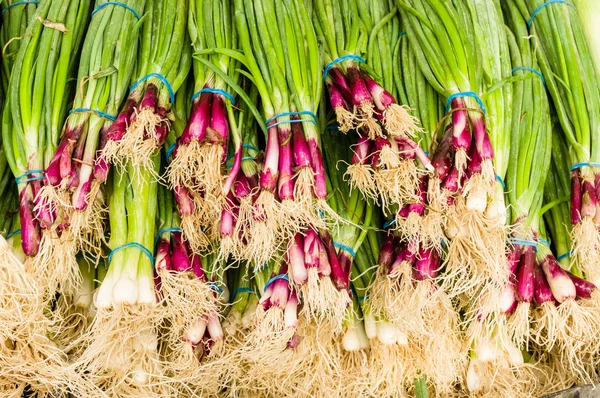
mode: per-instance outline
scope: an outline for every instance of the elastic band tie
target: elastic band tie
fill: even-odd
[[[269,266],[268,262],[267,264],[264,264],[259,270],[259,271],[263,271],[269,267]]]
[[[26,5],[30,4],[35,5],[39,5],[39,1],[27,0],[22,0],[24,1],[19,1],[12,4],[3,9],[1,15],[4,16],[4,14],[11,8],[20,5]]]
[[[209,285],[210,289],[218,293],[219,294],[223,294],[223,289],[215,282],[210,282]]]
[[[116,1],[109,1],[99,5],[92,11],[91,16],[92,16],[103,8],[110,5],[120,6],[124,8],[133,13],[137,20],[139,21],[140,17],[138,13],[131,7],[124,3]]]
[[[31,170],[15,178],[15,181],[17,184],[40,180],[44,179],[44,171],[39,169],[34,169],[36,170]],[[41,174],[40,176],[27,178],[33,174]]]
[[[361,296],[357,298],[358,303],[359,302],[363,302],[361,301],[367,300],[369,299],[368,294],[367,295]]]
[[[266,120],[267,129],[269,129],[283,123],[297,123],[310,122],[316,125],[317,117],[313,112],[309,111],[299,111],[297,112],[284,112],[276,115]],[[274,121],[280,117],[291,116],[294,115],[307,115],[311,116],[314,120],[293,119],[280,121],[270,125],[268,124]]]
[[[131,86],[130,91],[131,92],[140,84],[146,80],[150,78],[155,77],[158,79],[166,86],[169,93],[170,100],[171,104],[173,104],[175,99],[173,89],[167,80],[162,74],[156,73],[150,73],[137,81]]]
[[[385,228],[383,229],[386,229],[390,227],[391,226],[396,224],[396,220],[394,219],[392,220],[391,220],[385,223],[383,227]]]
[[[424,151],[424,154],[427,156],[429,156],[429,151]]]
[[[545,79],[541,72],[533,68],[521,66],[518,66],[512,69],[512,73],[514,73],[517,71],[528,71],[535,74],[541,78],[543,84],[546,85]]]
[[[170,232],[181,232],[181,228],[173,227],[167,227],[160,230],[159,230],[155,238],[154,246],[154,250],[156,251],[160,237],[163,233]]]
[[[253,150],[257,153],[261,151],[257,148],[249,144],[243,144],[242,147],[248,149]],[[227,157],[225,163],[228,163],[234,156],[235,158],[236,153],[234,152]],[[255,158],[251,159],[254,160],[254,159]]]
[[[269,279],[266,284],[264,289],[265,293],[266,291],[269,286],[269,285],[278,280],[283,279],[289,282],[289,279],[288,274],[279,274]]]
[[[473,98],[477,101],[481,108],[485,116],[486,112],[486,109],[484,105],[482,100],[479,98],[477,94],[471,91],[467,91],[465,92],[461,92],[452,94],[448,97],[445,110],[445,113],[449,113],[451,105],[451,101],[456,98],[465,97],[469,97]]]
[[[579,168],[587,166],[594,167],[600,167],[600,162],[579,162],[570,167],[570,171],[573,171]]]
[[[154,258],[150,250],[143,245],[139,243],[135,242],[129,242],[124,244],[117,247],[110,252],[108,258],[108,263],[110,264],[113,256],[114,254],[115,253],[124,249],[131,248],[136,248],[140,250],[150,261],[152,265],[153,269],[154,267]]]
[[[344,250],[350,253],[353,258],[357,257],[356,256],[356,254],[352,248],[341,243],[336,242],[334,241],[333,243],[334,247]]]
[[[537,250],[538,242],[532,240],[528,240],[516,238],[509,238],[508,240],[511,244],[516,245],[533,247]]]
[[[174,143],[170,145],[166,151],[165,156],[166,154],[166,160],[168,161],[172,154],[174,150],[177,145],[177,142],[174,142]]]
[[[255,160],[257,158],[249,156],[248,156],[246,157],[242,157],[241,161],[251,160]],[[230,164],[226,164],[226,168],[228,169],[232,167],[235,162],[234,162]]]
[[[443,248],[447,248],[448,246],[445,240],[444,239],[440,239],[442,240],[440,241]]]
[[[549,241],[545,239],[540,237],[539,239],[538,237],[538,242],[543,244],[547,246],[548,247],[550,247],[550,243]]]
[[[566,251],[568,252],[564,253],[557,258],[555,259],[559,262],[566,258],[571,256],[572,252],[573,251]]]
[[[405,31],[401,31],[398,35],[398,37],[400,37],[407,34],[407,32]]]
[[[236,289],[233,293],[230,299],[230,303],[234,302],[235,297],[240,293],[256,293],[254,290],[254,289],[247,287],[243,287]]]
[[[549,5],[554,3],[565,4],[574,8],[576,7],[572,4],[564,0],[549,0],[544,3],[534,10],[530,18],[527,23],[528,29],[530,29],[536,15],[544,8]]]
[[[232,94],[222,89],[210,88],[207,87],[200,90],[193,95],[191,99],[192,102],[199,96],[204,92],[212,93],[215,94],[219,94],[225,97],[230,100],[232,106],[236,105],[235,104],[235,100]]]
[[[69,114],[76,113],[94,113],[99,117],[107,119],[112,121],[116,121],[117,117],[111,115],[101,111],[88,108],[77,108],[69,110]]]
[[[360,63],[366,63],[366,61],[361,57],[357,55],[350,54],[339,57],[328,64],[326,66],[324,69],[324,73],[323,80],[325,81],[329,72],[330,69],[337,64],[344,61],[349,60],[354,60]]]
[[[7,235],[6,239],[8,240],[9,239],[15,235],[20,233],[23,231],[20,229],[16,229],[18,230],[13,231],[8,234]]]
[[[339,130],[339,126],[334,124],[335,125],[329,125],[325,126],[325,129],[328,130]]]
[[[500,176],[496,174],[495,178],[501,185],[504,191],[506,188],[504,181]]]

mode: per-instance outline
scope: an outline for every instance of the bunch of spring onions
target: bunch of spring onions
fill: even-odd
[[[599,76],[594,64],[594,59],[586,41],[583,27],[576,10],[571,4],[553,3],[541,7],[544,1],[519,1],[517,4],[524,18],[528,20],[529,33],[536,37],[539,50],[536,54],[558,117],[565,138],[569,146],[571,178],[571,191],[572,255],[592,282],[598,282],[600,277],[600,234],[597,229],[599,211],[597,187],[599,179],[596,167],[600,157],[600,145],[597,135],[599,127],[598,115],[600,111],[600,100],[598,93]]]
[[[207,250],[217,237],[221,213],[227,205],[227,198],[240,168],[242,140],[242,128],[236,124],[235,99],[228,83],[238,86],[240,75],[237,61],[228,54],[205,55],[201,51],[217,48],[228,51],[237,49],[237,38],[231,1],[200,1],[190,2],[188,25],[194,51],[193,75],[194,79],[190,116],[184,130],[178,134],[176,142],[170,144],[167,154],[170,162],[166,173],[169,182],[175,191],[185,237],[196,251]],[[237,155],[227,178],[223,175],[225,163],[227,159],[230,135]]]
[[[359,136],[347,175],[351,184],[361,190],[365,196],[380,202],[386,211],[392,204],[401,204],[407,199],[413,198],[418,186],[419,177],[425,170],[433,170],[425,153],[413,139],[418,129],[413,118],[404,107],[400,106],[392,94],[385,89],[393,90],[392,77],[392,51],[378,51],[378,46],[385,49],[392,48],[390,44],[400,32],[399,23],[385,24],[396,13],[396,9],[385,1],[374,2],[368,5],[358,1],[340,2],[335,1],[315,4],[315,26],[325,40],[325,59],[324,80],[329,92],[329,102],[335,111],[340,130],[345,133],[355,129]],[[367,67],[363,58],[367,45],[369,49]],[[382,74],[381,81],[375,81],[375,73]],[[415,162],[415,157],[422,163],[419,168]],[[369,72],[371,63],[376,72]]]
[[[20,48],[12,67],[2,123],[3,146],[10,168],[15,176],[19,191],[19,210],[22,233],[21,238],[23,250],[51,299],[58,286],[66,292],[73,288],[69,261],[63,261],[63,257],[55,242],[58,237],[55,228],[56,214],[40,194],[46,182],[44,172],[58,143],[62,125],[66,117],[67,103],[64,98],[71,93],[75,67],[89,12],[89,2],[69,1],[45,1],[38,6],[20,42]]]
[[[108,130],[116,119],[118,111],[125,96],[134,69],[141,26],[140,16],[144,13],[145,0],[130,0],[123,3],[126,7],[98,0],[95,4],[79,61],[76,89],[69,117],[63,127],[60,144],[52,150],[52,157],[45,171],[45,196],[53,209],[63,217],[56,226],[67,237],[73,241],[68,247],[72,251],[78,248],[85,252],[99,254],[104,241],[105,199],[102,187],[106,180],[109,166],[96,158],[107,141]]]
[[[508,51],[502,18],[498,4],[491,5],[484,2],[456,2],[444,3],[438,0],[399,0],[409,42],[430,85],[446,99],[447,127],[432,154],[432,163],[435,169],[434,176],[429,179],[428,196],[429,207],[444,214],[444,226],[448,241],[448,254],[444,262],[451,291],[455,293],[477,290],[489,286],[503,285],[508,273],[504,261],[506,231],[504,227],[506,213],[501,181],[504,177],[509,136],[511,85],[504,85],[487,94],[485,90],[511,75],[508,59]]]

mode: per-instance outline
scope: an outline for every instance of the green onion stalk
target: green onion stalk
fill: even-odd
[[[433,88],[446,99],[448,124],[434,151],[432,158],[434,173],[428,184],[428,203],[433,210],[444,214],[443,221],[448,242],[448,254],[444,262],[447,284],[446,291],[452,294],[473,291],[490,286],[501,286],[509,275],[505,265],[506,217],[502,183],[506,167],[511,114],[510,109],[512,86],[504,84],[494,88],[505,78],[510,76],[510,61],[500,6],[473,1],[447,3],[437,0],[398,0],[408,39],[415,54],[421,71]]]
[[[2,67],[0,80],[1,82],[1,92],[6,93],[8,90],[9,78],[21,44],[21,41],[26,32],[27,27],[34,16],[38,5],[37,2],[24,2],[16,0],[3,0],[0,4],[2,15],[2,23],[0,29],[0,47],[2,51]],[[0,101],[4,102],[4,95]]]
[[[510,271],[509,281],[502,289],[501,300],[494,299],[500,314],[507,316],[510,337],[519,348],[529,348],[531,312],[535,306],[534,297],[534,280],[535,270],[540,267],[536,259],[536,253],[540,251],[540,210],[542,206],[544,185],[549,171],[552,142],[552,129],[549,104],[543,80],[531,70],[539,70],[527,31],[526,24],[513,3],[509,1],[504,4],[505,17],[511,30],[507,32],[514,75],[512,112],[513,116],[511,131],[510,154],[506,179],[506,187],[510,213],[511,231],[507,256],[507,266]]]
[[[584,0],[574,0],[572,3],[576,8],[584,30],[586,39],[593,58],[597,73],[600,74],[600,27],[596,22],[600,16],[600,3],[594,1]]]
[[[590,280],[595,282],[600,280],[600,234],[597,229],[600,224],[600,205],[597,200],[600,177],[596,162],[600,162],[600,141],[597,134],[600,127],[600,118],[599,76],[594,63],[593,52],[586,39],[584,28],[576,10],[571,4],[549,3],[533,15],[534,10],[538,9],[544,2],[540,0],[525,1],[521,0],[516,3],[524,19],[528,20],[529,34],[536,38],[537,58],[569,149],[571,177],[571,198],[570,205],[572,229],[572,256]]]
[[[570,161],[568,146],[561,131],[555,127],[553,135],[552,161],[544,192],[544,217],[551,242],[551,249],[544,247],[542,254],[538,249],[538,258],[542,272],[538,272],[540,278],[535,280],[536,290],[536,303],[539,307],[535,313],[535,329],[533,334],[535,343],[545,350],[554,354],[553,360],[560,362],[577,381],[587,383],[595,377],[595,366],[598,349],[597,333],[598,329],[598,316],[600,309],[600,295],[596,286],[582,270],[577,260],[570,251],[571,231],[569,205],[570,174],[567,167]]]
[[[114,167],[107,180],[107,191],[109,215],[110,235],[107,245],[111,251],[108,260],[108,270],[94,300],[97,313],[89,332],[85,337],[87,346],[76,362],[76,366],[90,382],[112,395],[136,393],[146,396],[168,394],[170,377],[165,375],[158,350],[158,331],[163,318],[155,283],[153,248],[156,235],[156,219],[158,215],[158,183],[154,177],[159,174],[161,153],[152,154],[154,164],[152,170],[128,162],[125,166]]]
[[[99,253],[105,239],[106,200],[102,187],[107,177],[108,165],[96,159],[107,140],[108,130],[115,120],[126,94],[132,74],[135,70],[136,57],[142,21],[137,18],[144,13],[145,0],[127,0],[123,2],[128,8],[97,0],[83,44],[76,83],[76,91],[69,117],[62,127],[59,146],[51,149],[51,159],[46,169],[44,195],[63,219],[57,228],[74,241],[69,247],[74,246],[87,253]]]
[[[57,215],[42,194],[43,187],[47,183],[44,172],[57,146],[63,123],[67,115],[68,100],[72,93],[75,68],[83,35],[89,15],[89,3],[84,1],[54,1],[41,3],[37,8],[20,42],[20,48],[13,64],[2,121],[2,141],[6,157],[18,184],[22,248],[35,272],[48,294],[47,299],[51,299],[58,288],[66,292],[71,291],[77,283],[75,254],[57,244],[60,240],[54,224],[59,221]]]
[[[220,236],[218,232],[222,210],[227,207],[227,199],[240,167],[242,156],[242,129],[236,125],[237,112],[235,108],[236,97],[232,87],[239,88],[241,77],[238,62],[227,51],[236,51],[238,44],[232,2],[227,0],[190,1],[188,25],[194,52],[193,64],[194,78],[190,115],[187,125],[170,149],[170,161],[166,175],[174,190],[181,215],[183,232],[195,251],[206,250],[211,242]],[[237,154],[234,159],[233,167],[227,172],[225,166],[230,138]],[[216,48],[222,49],[225,53],[214,53]]]
[[[358,188],[365,196],[382,202],[386,210],[394,203],[413,197],[418,183],[417,175],[424,170],[417,170],[414,160],[416,157],[426,169],[431,170],[431,164],[425,153],[413,139],[418,128],[413,117],[404,106],[398,104],[393,94],[396,89],[393,80],[393,46],[400,31],[398,22],[395,18],[396,8],[384,0],[368,3],[356,1],[344,2],[332,0],[315,4],[314,16],[317,33],[324,38],[325,48],[324,80],[328,90],[330,104],[335,111],[340,130],[345,133],[354,129],[358,135],[347,177],[352,186]],[[367,54],[366,64],[361,56]]]
[[[181,0],[175,1],[154,0],[146,2],[144,22],[142,30],[136,71],[133,76],[130,92],[115,122],[110,127],[106,135],[106,142],[97,161],[105,169],[111,164],[141,166],[152,171],[152,155],[160,149],[165,142],[173,120],[172,106],[177,92],[185,80],[191,67],[191,57],[190,44],[187,27],[188,13],[187,1]]]

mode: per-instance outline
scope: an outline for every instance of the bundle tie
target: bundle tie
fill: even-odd
[[[244,148],[252,150],[258,153],[261,151],[257,148],[249,144],[242,144],[242,148]],[[235,157],[236,153],[234,152],[227,157],[225,163],[228,163],[231,159]],[[256,158],[248,159],[244,159],[244,158],[241,160],[253,160]],[[228,168],[232,166],[227,166]]]
[[[22,232],[22,229],[18,229],[16,230],[11,232],[7,234],[6,239],[7,240],[14,236],[14,235],[18,234]]]
[[[222,294],[223,293],[223,289],[215,282],[210,282],[209,285],[210,289],[218,293],[218,294]]]
[[[334,60],[325,66],[324,70],[324,74],[323,79],[325,81],[329,72],[330,69],[337,64],[344,61],[349,60],[354,60],[360,63],[366,63],[366,61],[361,57],[357,55],[352,54],[348,54],[340,57]]]
[[[286,112],[280,113],[266,120],[267,130],[283,123],[299,123],[308,122],[312,123],[316,125],[317,118],[316,114],[310,111],[300,111],[296,112]],[[306,115],[311,116],[314,120],[293,119],[280,121],[270,125],[269,124],[274,121],[278,118],[288,116],[292,116],[294,115]]]
[[[181,232],[181,228],[173,227],[165,227],[158,231],[158,232],[155,238],[154,245],[154,250],[156,251],[160,237],[163,233],[170,232]]]
[[[501,185],[504,191],[506,188],[504,181],[500,176],[496,174],[495,177],[495,178]]]
[[[587,166],[594,167],[600,167],[600,162],[579,162],[570,167],[570,171],[573,171],[579,168]]]
[[[255,290],[251,288],[247,287],[242,287],[237,289],[233,292],[233,293],[230,299],[230,303],[233,303],[236,296],[240,293],[252,293],[256,294]]]
[[[20,5],[25,5],[30,4],[35,5],[39,5],[39,1],[31,0],[22,0],[24,1],[19,1],[12,4],[3,9],[1,15],[4,16],[4,14],[11,8]]]
[[[467,91],[463,92],[460,92],[452,94],[448,97],[445,109],[445,110],[446,115],[450,110],[451,105],[451,101],[456,98],[465,97],[470,97],[475,99],[478,103],[479,104],[484,115],[486,114],[486,109],[480,97],[475,93],[471,91]]]
[[[357,300],[358,302],[362,302],[362,301],[370,299],[369,298],[367,293],[366,295],[358,297]]]
[[[269,279],[265,285],[264,291],[266,292],[266,291],[269,286],[269,285],[278,280],[283,279],[289,282],[289,277],[287,273],[285,274],[279,274]]]
[[[396,224],[396,219],[392,219],[394,220],[391,220],[385,223],[383,227],[385,229],[390,228],[388,227],[392,226]]]
[[[548,247],[550,247],[550,242],[547,240],[543,238],[539,237],[538,240],[538,242],[543,244],[547,246]]]
[[[108,262],[110,265],[113,255],[117,252],[129,248],[136,248],[142,252],[151,262],[153,269],[154,267],[154,259],[153,255],[150,250],[143,245],[137,242],[129,242],[124,244],[117,247],[110,252],[108,258]]]
[[[511,244],[516,245],[534,247],[537,253],[537,250],[538,242],[531,240],[522,239],[516,238],[509,238],[508,240]]]
[[[191,99],[192,102],[199,96],[204,92],[212,93],[215,94],[219,94],[225,97],[230,100],[232,106],[236,105],[235,104],[235,100],[233,96],[233,95],[226,91],[221,89],[205,87],[194,94]]]
[[[533,68],[521,66],[518,66],[512,69],[512,71],[513,75],[516,71],[527,71],[535,74],[540,77],[540,78],[545,87],[546,84],[545,79],[541,72],[540,71]]]
[[[242,157],[241,161],[254,160],[257,158],[250,156],[245,156],[247,157]],[[232,168],[234,163],[229,163],[231,164],[226,164],[226,167],[227,169]]]
[[[269,264],[267,263],[263,265],[259,270],[259,271],[263,271],[267,269],[269,266]]]
[[[139,21],[140,17],[138,13],[131,7],[124,3],[116,1],[109,1],[99,5],[92,11],[91,16],[92,16],[103,8],[110,5],[113,5],[122,7],[133,13],[137,20]]]
[[[398,35],[398,37],[400,37],[407,34],[407,32],[405,31],[401,31]]]
[[[162,74],[158,73],[151,73],[147,75],[146,75],[137,81],[132,85],[130,89],[130,93],[141,83],[150,78],[155,77],[158,79],[166,86],[169,93],[170,100],[171,104],[173,104],[175,99],[174,95],[174,91],[172,87],[169,83],[167,79]]]
[[[539,12],[547,6],[554,3],[565,4],[574,8],[576,7],[573,4],[568,2],[564,0],[549,0],[544,3],[534,10],[530,18],[527,23],[527,24],[528,29],[530,29],[532,24],[533,24],[534,19]]]
[[[167,149],[165,154],[166,158],[167,162],[168,161],[172,154],[174,150],[177,145],[177,142],[172,143]]]
[[[354,258],[356,257],[356,253],[355,252],[352,248],[341,243],[336,242],[334,241],[333,243],[334,247],[344,250],[350,253],[350,255]]]
[[[555,259],[559,262],[566,258],[571,256],[572,255],[572,251],[566,251],[568,252],[564,253]]]
[[[107,119],[112,121],[116,121],[117,117],[101,111],[88,108],[77,108],[69,110],[69,114],[76,113],[95,113],[98,117]]]
[[[15,180],[16,184],[25,183],[44,179],[44,172],[43,170],[35,169],[36,170],[31,170],[15,178]],[[41,174],[40,176],[27,178],[33,174]]]

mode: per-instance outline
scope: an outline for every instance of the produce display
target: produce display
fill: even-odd
[[[600,1],[589,0],[0,0],[0,115],[0,396],[5,397],[478,397],[540,397],[575,386],[600,382],[600,40]]]

